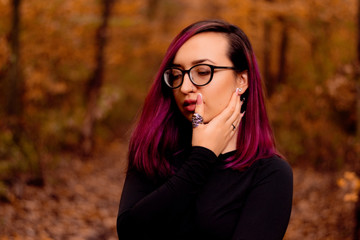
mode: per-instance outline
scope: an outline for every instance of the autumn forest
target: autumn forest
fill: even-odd
[[[259,63],[267,99],[267,107],[278,148],[294,169],[294,204],[290,223],[285,239],[360,239],[360,19],[360,1],[354,0],[52,0],[48,1],[28,0],[0,0],[0,239],[117,239],[115,227],[117,210],[126,167],[127,142],[150,85],[171,40],[182,28],[195,21],[205,19],[224,19],[239,26],[250,38]]]

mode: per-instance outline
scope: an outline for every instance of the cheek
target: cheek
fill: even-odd
[[[214,79],[213,85],[209,85],[209,89],[204,89],[203,96],[204,94],[205,109],[205,113],[207,121],[209,121],[213,118],[219,114],[226,108],[230,101],[232,95],[235,91],[237,86],[236,85],[236,80],[232,73],[226,73],[222,78]]]
[[[205,115],[204,117],[207,122],[211,120],[216,116],[220,114],[227,106],[230,100],[232,92],[228,90],[229,91],[221,92],[215,92],[206,96],[206,99],[204,99],[204,107],[205,107],[204,111]]]
[[[181,101],[180,97],[175,91],[173,93],[173,97],[177,106],[179,107],[181,105],[179,105]]]
[[[217,114],[221,112],[226,107],[228,102],[230,98],[229,98],[226,96],[217,96],[216,98],[214,97],[211,101],[209,105],[210,109],[211,107],[212,112],[217,112],[214,114]]]

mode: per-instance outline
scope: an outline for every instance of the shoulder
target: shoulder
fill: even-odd
[[[268,158],[263,158],[256,160],[250,168],[260,168],[264,170],[270,170],[268,171],[276,170],[280,170],[288,172],[292,172],[291,166],[290,165],[287,161],[276,155],[274,155]]]
[[[290,165],[287,161],[276,155],[271,156],[273,157],[259,159],[256,161],[255,161],[254,165],[265,169],[274,169],[272,170],[279,169],[279,170],[281,169],[285,171],[289,171],[292,172],[292,169]]]
[[[258,178],[272,178],[277,179],[280,181],[284,180],[292,182],[293,176],[292,168],[288,162],[276,155],[273,156],[268,158],[259,159],[253,163],[253,165],[247,170],[254,171],[255,171]]]

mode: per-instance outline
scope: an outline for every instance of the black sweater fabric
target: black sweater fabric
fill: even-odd
[[[287,162],[276,156],[270,158],[258,160],[245,170],[241,171],[225,168],[225,160],[235,152],[223,154],[218,157],[211,151],[202,147],[194,147],[187,153],[180,154],[175,158],[173,163],[178,169],[174,175],[167,179],[149,179],[145,174],[132,170],[128,171],[121,199],[117,221],[117,232],[120,240],[127,239],[231,239],[254,240],[260,239],[273,240],[283,239],[289,221],[292,203],[293,183],[292,170]]]

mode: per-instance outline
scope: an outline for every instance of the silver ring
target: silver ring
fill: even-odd
[[[203,119],[201,115],[197,113],[194,113],[192,116],[192,124],[193,128],[195,128],[199,126],[201,124],[203,124]]]
[[[234,124],[232,124],[233,130],[233,132],[236,128]]]

